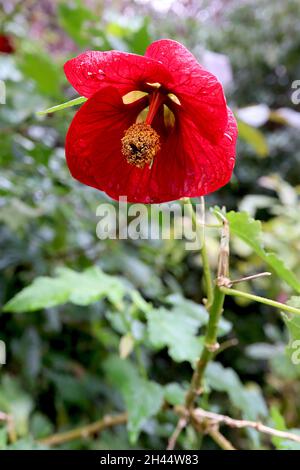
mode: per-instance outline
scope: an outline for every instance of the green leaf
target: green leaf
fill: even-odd
[[[36,412],[32,417],[30,425],[30,430],[35,439],[40,439],[44,437],[48,436],[53,433],[55,429],[54,425],[48,417],[39,412]]]
[[[135,32],[130,34],[128,37],[128,42],[132,51],[133,52],[137,54],[144,54],[146,50],[146,49],[151,42],[151,38],[149,34],[149,18],[145,17],[147,18],[144,18],[143,22],[140,28],[135,31]]]
[[[40,92],[55,97],[60,95],[61,74],[59,68],[51,58],[43,52],[39,51],[40,52],[24,52],[20,66],[23,74],[35,81]]]
[[[87,98],[83,97],[78,97],[67,102],[54,106],[42,111],[39,111],[35,114],[40,115],[45,115],[47,114],[56,112],[70,107],[84,103],[86,100],[87,102]]]
[[[2,377],[0,391],[0,409],[6,413],[12,415],[16,432],[19,437],[24,436],[28,434],[29,421],[29,417],[33,407],[33,402],[31,397],[21,388],[19,380],[6,375]]]
[[[165,386],[165,390],[164,394],[165,400],[169,403],[174,406],[179,405],[183,405],[185,401],[186,390],[179,384],[174,382],[175,383],[170,383]]]
[[[194,319],[201,326],[206,324],[208,320],[208,314],[204,306],[193,301],[185,298],[179,294],[171,294],[166,298],[166,302],[172,305],[172,311],[179,315],[183,313],[192,320]]]
[[[199,319],[182,309],[169,311],[164,308],[153,310],[147,313],[149,341],[157,350],[168,346],[168,351],[173,360],[177,362],[187,361],[194,363],[199,356],[202,350],[203,338],[197,337],[199,327],[203,324],[202,315],[203,315],[202,308],[199,304]]]
[[[270,410],[270,414],[273,422],[277,430],[285,431],[287,430],[284,418],[281,414],[278,408],[274,406],[272,406]],[[275,436],[272,437],[272,442],[276,449],[280,450],[282,449],[282,445],[283,439]]]
[[[45,445],[41,444],[35,441],[34,440],[31,436],[28,436],[21,439],[20,439],[13,443],[8,446],[7,446],[6,450],[14,450],[12,451],[19,450],[45,450],[50,449]]]
[[[44,308],[48,308],[63,304],[67,302],[82,306],[88,305],[97,301],[103,298],[107,298],[110,302],[119,307],[125,292],[124,284],[117,278],[106,274],[97,267],[91,267],[80,273],[67,268],[61,268],[56,271],[57,276],[53,278],[49,277],[40,277],[35,279],[32,284],[21,291],[4,306],[3,310],[7,312],[26,312],[39,310]]]
[[[4,426],[3,428],[0,428],[0,450],[5,450],[7,447],[7,440],[8,442],[7,435],[7,430]]]
[[[84,381],[82,379],[80,380],[76,377],[72,376],[65,372],[63,373],[59,373],[52,371],[47,371],[47,377],[53,384],[57,392],[57,396],[65,403],[71,405],[76,405],[82,408],[86,408],[89,403],[89,399],[85,385]]]
[[[197,359],[201,353],[203,345],[203,337],[199,335],[199,328],[207,324],[208,318],[208,314],[204,306],[187,299],[178,294],[174,294],[167,297],[166,301],[172,305],[171,311],[165,308],[153,309],[147,312],[146,315],[148,321],[147,325],[150,342],[154,348],[159,349],[166,347],[171,358],[177,362],[189,361],[193,364]],[[221,319],[218,334],[221,336],[228,333],[231,328],[231,323],[224,319]]]
[[[212,362],[208,365],[205,376],[208,386],[214,390],[227,393],[232,405],[241,411],[243,419],[254,420],[267,416],[267,408],[263,397],[259,388],[255,386],[249,387],[244,387],[238,376],[234,370],[230,368],[224,368],[219,362]],[[255,446],[259,444],[259,436],[256,430],[247,430]]]
[[[185,298],[178,294],[170,294],[165,300],[172,305],[172,311],[177,312],[180,316],[183,312],[192,318],[194,317],[196,320],[200,322],[200,327],[207,324],[208,320],[208,314],[204,306],[193,301]],[[232,325],[229,321],[222,317],[220,320],[219,325],[218,336],[223,336],[227,334],[231,331]]]
[[[289,333],[289,343],[286,349],[286,352],[292,364],[300,371],[300,317],[297,315],[282,313],[283,318]],[[287,303],[287,304],[300,309],[300,296],[293,296]]]
[[[262,229],[261,222],[250,217],[248,213],[231,211],[226,216],[229,222],[231,232],[237,236],[253,249],[255,253],[273,269],[280,278],[296,291],[300,293],[300,283],[294,274],[275,253],[266,252],[263,245],[262,236]]]
[[[283,440],[281,445],[283,450],[300,450],[300,443],[294,441],[288,440]],[[289,429],[289,432],[300,435],[300,430],[298,429]]]
[[[129,436],[131,443],[135,443],[143,426],[148,419],[156,415],[162,406],[164,393],[163,389],[159,384],[140,377],[134,365],[127,360],[123,360],[115,356],[109,358],[105,363],[104,367],[109,380],[114,388],[119,390],[123,398],[128,414],[128,426]]]
[[[287,431],[296,434],[300,435],[300,429],[288,429],[285,422],[284,418],[277,407],[272,406],[270,412],[273,423],[273,427],[275,424],[275,429],[283,431]],[[272,440],[273,445],[279,450],[300,450],[300,444],[294,441],[281,438],[274,436],[273,435]]]
[[[42,213],[42,210],[30,206],[17,198],[13,197],[7,201],[6,205],[1,209],[0,217],[0,221],[6,223],[10,228],[10,229],[15,231],[27,225],[29,220],[39,217]]]
[[[257,388],[245,388],[234,370],[230,368],[224,368],[219,362],[213,362],[208,365],[206,373],[206,379],[209,386],[214,390],[227,393],[233,405],[243,412],[244,419],[256,419],[260,416],[267,416],[267,409],[263,398]]]
[[[58,16],[59,22],[61,26],[68,34],[79,46],[83,46],[89,44],[89,38],[88,31],[86,25],[91,21],[97,19],[96,15],[94,15],[92,11],[88,9],[83,5],[81,1],[77,0],[78,1],[72,3],[62,2],[58,3]]]
[[[255,128],[238,119],[238,127],[239,137],[248,143],[255,151],[259,156],[264,157],[268,155],[269,150],[268,145],[262,132]]]
[[[279,379],[289,381],[298,380],[300,373],[300,369],[297,369],[297,366],[293,364],[291,360],[286,351],[283,350],[280,355],[279,353],[273,356],[270,361],[271,370],[274,375],[278,376]]]

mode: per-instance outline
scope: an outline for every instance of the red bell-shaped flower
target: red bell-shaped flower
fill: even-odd
[[[14,53],[15,49],[12,41],[10,37],[10,36],[4,34],[0,34],[0,53],[10,54]]]
[[[232,113],[227,106],[222,87],[216,77],[201,67],[192,54],[182,45],[177,42],[165,39],[151,43],[144,56],[115,51],[105,52],[96,51],[84,53],[64,64],[66,76],[75,89],[88,100],[75,115],[66,137],[66,157],[71,174],[82,183],[104,191],[114,199],[127,195],[128,202],[159,203],[178,199],[182,197],[194,197],[209,194],[229,182],[234,167],[237,126]]]

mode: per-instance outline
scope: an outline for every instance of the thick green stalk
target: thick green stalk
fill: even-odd
[[[220,287],[221,292],[225,295],[227,295],[241,297],[273,307],[282,310],[289,312],[293,314],[300,315],[300,309],[279,302],[266,298],[245,292],[229,288],[224,287]]]
[[[223,306],[225,295],[217,285],[214,287],[214,295],[213,302],[209,310],[209,317],[202,354],[197,362],[194,373],[192,378],[191,385],[186,397],[186,404],[187,408],[191,408],[197,396],[201,391],[205,371],[209,362],[213,357],[215,352],[218,348],[217,338],[218,324],[223,310]]]
[[[201,245],[200,252],[202,260],[203,268],[203,273],[204,277],[207,296],[207,305],[206,303],[207,309],[212,304],[213,298],[213,285],[210,268],[208,255],[205,240],[204,226],[199,225],[191,200],[188,198],[186,198],[185,201],[188,211],[197,234],[197,238],[201,241]],[[205,213],[204,198],[201,198],[201,202],[203,214]]]
[[[214,357],[215,353],[219,347],[217,340],[218,324],[223,311],[223,306],[225,297],[225,293],[220,288],[218,284],[219,280],[228,277],[229,271],[228,263],[229,257],[229,227],[226,219],[223,216],[222,221],[223,223],[222,228],[218,268],[218,276],[213,290],[210,295],[212,303],[208,302],[207,308],[209,313],[209,318],[206,330],[203,349],[200,357],[196,365],[189,390],[186,397],[186,408],[191,409],[197,396],[201,391],[204,376],[206,368],[210,360]],[[207,264],[209,270],[208,260],[206,254],[205,239],[203,236],[202,251],[200,253],[206,255],[206,260],[202,262]],[[210,276],[210,284],[212,285],[211,280]]]

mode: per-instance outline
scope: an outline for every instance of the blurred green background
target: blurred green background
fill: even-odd
[[[6,342],[7,362],[0,369],[0,410],[14,417],[14,433],[4,422],[0,423],[0,448],[47,448],[38,441],[52,433],[84,425],[106,415],[128,409],[136,415],[128,436],[126,427],[121,425],[97,435],[69,441],[59,447],[74,449],[164,449],[177,420],[166,405],[180,404],[192,374],[191,359],[183,343],[190,343],[203,324],[201,307],[196,307],[203,297],[201,261],[197,252],[186,251],[181,240],[99,240],[96,235],[96,208],[107,196],[72,180],[64,159],[64,138],[75,111],[71,108],[42,117],[34,113],[77,96],[64,77],[62,65],[68,59],[87,49],[99,50],[118,49],[142,54],[152,40],[167,37],[180,41],[192,51],[203,65],[217,75],[224,85],[228,102],[239,120],[240,135],[236,168],[230,184],[207,198],[207,206],[224,205],[230,210],[244,210],[263,223],[263,241],[267,249],[278,254],[300,279],[300,234],[299,205],[300,179],[300,105],[292,102],[292,82],[300,78],[299,0],[206,1],[192,0],[64,1],[0,0],[0,33],[11,45],[0,53],[0,78],[6,85],[6,103],[0,105],[0,219],[1,273],[0,300],[3,305],[38,276],[54,276],[59,268],[61,277],[50,294],[44,285],[36,287],[37,306],[47,304],[47,296],[59,297],[45,308],[33,307],[31,297],[18,313],[3,312],[0,317],[0,339]],[[279,313],[266,306],[226,299],[223,339],[229,343],[208,371],[207,388],[200,404],[208,409],[250,419],[260,419],[279,428],[300,428],[300,371],[285,354],[288,335]],[[235,278],[268,269],[248,245],[232,236],[231,275]],[[226,431],[240,449],[295,448],[296,444],[262,438],[255,432]],[[275,275],[240,287],[285,302],[294,291]],[[93,296],[65,303],[63,291],[65,283],[74,290],[73,296],[83,296],[85,278],[77,277],[74,271],[83,272],[93,266],[91,276],[100,276],[103,290],[95,303]],[[217,446],[207,437],[201,438],[189,427],[180,437],[177,447],[188,449],[213,449]],[[209,230],[208,245],[212,266],[216,268],[218,249],[218,232]],[[171,329],[166,326],[166,317],[159,315],[159,306],[168,316]],[[138,407],[145,400],[148,404],[140,417]],[[149,319],[150,308],[155,308],[155,314]],[[165,407],[157,406],[165,400]]]

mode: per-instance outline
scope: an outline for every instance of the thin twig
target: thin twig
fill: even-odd
[[[280,438],[291,440],[300,443],[300,435],[299,435],[285,431],[281,431],[270,427],[265,425],[260,422],[256,422],[247,420],[239,420],[233,419],[225,415],[215,413],[204,410],[200,408],[198,408],[193,411],[193,418],[200,422],[201,422],[205,419],[210,421],[212,425],[219,424],[223,424],[228,426],[232,428],[251,428],[256,430],[259,432]]]
[[[221,219],[223,224],[221,233],[220,248],[218,264],[218,268],[217,279],[228,278],[229,276],[229,256],[230,252],[229,247],[230,234],[229,225],[228,221],[224,215],[220,211],[219,216]]]
[[[228,340],[227,340],[220,344],[220,346],[218,350],[216,351],[215,356],[215,357],[221,353],[229,348],[239,345],[237,344],[239,343],[237,338],[233,338]]]
[[[252,275],[251,275],[238,279],[229,281],[230,283],[231,284],[226,287],[231,287],[232,285],[247,281],[252,280],[263,277],[271,276],[273,274],[269,272],[261,272],[263,273],[259,273]]]
[[[267,276],[271,276],[271,272],[263,272],[261,273],[260,273],[244,277],[239,279],[233,280],[226,276],[218,276],[218,283],[219,287],[231,288],[234,284],[237,284],[242,282],[251,280]]]
[[[107,428],[127,423],[127,413],[123,413],[113,416],[106,416],[102,419],[88,425],[72,430],[52,435],[48,437],[42,439],[38,442],[49,446],[53,446],[57,445],[73,440],[80,438],[85,438],[93,434],[98,433]]]
[[[173,433],[169,439],[168,443],[167,450],[174,450],[177,441],[179,436],[182,431],[186,426],[187,422],[186,418],[182,417],[178,420],[178,422],[175,429]]]
[[[224,450],[236,450],[228,439],[223,436],[218,429],[211,429],[208,433],[213,440]]]

